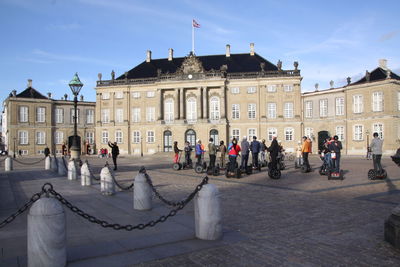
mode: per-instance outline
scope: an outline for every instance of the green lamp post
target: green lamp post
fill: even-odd
[[[73,119],[74,123],[74,134],[72,140],[72,144],[70,149],[71,151],[71,159],[78,160],[79,162],[81,151],[80,142],[79,138],[77,134],[77,108],[78,96],[80,91],[83,86],[83,84],[80,80],[77,73],[76,73],[71,81],[70,80],[69,86],[74,96],[74,115]]]

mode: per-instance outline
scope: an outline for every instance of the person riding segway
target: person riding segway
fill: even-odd
[[[323,148],[320,152],[320,158],[322,162],[322,164],[319,170],[319,174],[322,176],[323,175],[327,175],[331,170],[332,163],[331,162],[331,153],[329,149],[329,146],[331,142],[330,137],[327,137],[324,144],[323,143]]]
[[[238,169],[237,157],[238,157],[241,150],[241,148],[237,143],[237,142],[236,138],[233,138],[231,143],[229,144],[228,149],[228,153],[229,161],[226,169],[225,174],[227,178],[233,178],[231,177],[240,178],[241,176],[241,172],[239,167]]]
[[[335,179],[343,180],[344,179],[343,175],[343,171],[340,169],[340,165],[341,153],[342,145],[340,141],[339,142],[338,137],[339,136],[335,135],[327,148],[332,152],[330,153],[332,170],[328,172],[328,180]]]
[[[215,146],[213,138],[210,138],[209,140],[208,149],[210,161],[209,166],[207,169],[207,174],[210,175],[218,176],[219,174],[219,166],[216,166],[215,163],[216,161],[217,147]]]
[[[303,160],[303,165],[301,168],[301,172],[305,173],[311,171],[311,168],[308,159],[309,153],[311,153],[311,140],[305,136],[303,136],[302,154]]]
[[[258,160],[259,154],[261,150],[261,145],[259,141],[257,141],[257,137],[255,136],[253,136],[253,140],[250,145],[250,149],[252,154],[252,166],[253,170],[256,170],[261,171],[261,164],[259,164]]]
[[[251,166],[248,166],[248,162],[250,149],[250,145],[248,141],[246,136],[244,136],[241,143],[241,165],[240,167],[241,171],[247,174],[251,174],[252,173],[252,169]]]
[[[195,151],[197,160],[196,162],[195,171],[197,173],[202,173],[205,169],[206,171],[207,166],[206,162],[204,160],[204,153],[206,152],[201,142],[202,141],[198,139],[195,147]]]
[[[275,136],[274,136],[270,146],[268,149],[269,153],[270,151],[271,162],[269,162],[268,167],[268,174],[271,179],[279,179],[281,176],[281,172],[278,167],[277,164],[277,158],[279,150],[279,146]]]
[[[284,160],[285,160],[285,150],[282,145],[281,141],[278,141],[279,149],[279,150],[277,158],[277,165],[280,170],[284,170],[286,167]]]
[[[267,166],[267,162],[266,157],[267,147],[265,143],[266,142],[265,139],[262,139],[262,141],[260,145],[260,151],[261,149],[260,156],[260,163],[261,167],[265,167]]]
[[[374,132],[373,137],[374,137],[371,143],[370,147],[372,154],[373,163],[374,169],[370,169],[368,172],[368,178],[371,180],[379,179],[383,179],[387,178],[387,174],[386,170],[384,170],[381,164],[382,152],[383,140],[379,138],[379,134],[376,132]]]
[[[174,161],[173,168],[174,170],[178,170],[182,169],[182,163],[181,165],[180,160],[182,149],[181,151],[178,147],[178,142],[176,141],[174,141]]]

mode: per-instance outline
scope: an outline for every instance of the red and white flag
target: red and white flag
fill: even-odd
[[[198,23],[193,19],[192,22],[192,26],[195,28],[200,28],[200,24]]]

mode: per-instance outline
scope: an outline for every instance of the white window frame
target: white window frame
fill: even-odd
[[[109,123],[110,121],[110,109],[102,109],[101,112],[101,122],[104,123]]]
[[[285,102],[284,105],[284,118],[293,118],[294,116],[294,103],[292,102]]]
[[[19,122],[28,122],[29,114],[29,110],[28,106],[19,106]]]
[[[338,137],[339,142],[340,141],[344,141],[345,137],[345,126],[339,125],[335,127],[335,133]]]
[[[267,103],[267,117],[270,119],[276,119],[277,115],[277,104],[274,102],[271,102]]]
[[[151,122],[155,121],[155,107],[147,107],[146,110],[146,120],[147,122]]]
[[[311,127],[305,127],[304,130],[304,135],[310,138],[312,137],[314,133],[314,129]]]
[[[62,108],[56,108],[55,111],[55,122],[60,124],[63,123],[64,123],[64,109]]]
[[[164,105],[164,121],[167,123],[173,122],[174,120],[174,115],[175,117],[174,111],[175,113],[174,109],[175,101],[171,98],[169,98],[165,100]]]
[[[239,119],[240,119],[240,104],[232,104],[232,120]]]
[[[123,93],[122,91],[116,91],[114,96],[115,96],[116,99],[122,99],[124,94]]]
[[[121,108],[119,108],[115,110],[115,118],[116,116],[115,121],[118,123],[123,123],[124,119],[123,116],[124,118],[123,113],[123,109]]]
[[[37,131],[36,134],[36,144],[41,145],[47,144],[46,143],[46,133],[42,131]]]
[[[195,97],[189,97],[186,101],[186,118],[188,123],[193,123],[197,121],[197,101]]]
[[[76,109],[72,108],[70,110],[70,123],[73,124],[74,124],[74,118],[75,110]],[[77,112],[77,124],[79,124],[80,110],[78,107]]]
[[[56,131],[55,134],[55,144],[63,144],[64,140],[64,132],[60,131]]]
[[[277,85],[267,85],[267,92],[276,92],[277,90]]]
[[[363,141],[364,139],[364,126],[361,124],[357,124],[353,126],[353,140],[356,141]]]
[[[285,141],[293,141],[294,139],[294,128],[292,127],[286,127],[284,130],[285,137]]]
[[[139,107],[135,107],[133,108],[132,109],[132,122],[136,123],[141,121],[141,109]]]
[[[121,130],[116,130],[115,133],[115,142],[117,142],[119,144],[123,143],[123,131]]]
[[[257,129],[255,128],[248,128],[247,133],[249,143],[250,142],[253,140],[253,136],[257,136]]]
[[[255,86],[249,86],[251,87],[247,87],[247,92],[248,94],[252,94],[256,93],[257,90]]]
[[[103,92],[102,95],[102,100],[106,100],[110,99],[110,93],[108,92]]]
[[[141,136],[140,131],[136,130],[135,130],[133,131],[132,132],[132,143],[137,144],[139,144],[141,140]]]
[[[232,139],[235,138],[236,138],[236,139],[239,143],[240,137],[240,129],[236,128],[234,128],[233,130],[232,128],[231,136],[232,134]]]
[[[147,143],[155,143],[155,131],[151,130],[148,130],[146,134],[146,139]]]
[[[313,101],[305,101],[305,117],[308,118],[312,118],[313,116]]]
[[[132,98],[137,99],[141,97],[141,93],[137,91],[131,93],[132,97]]]
[[[20,130],[22,131],[18,131],[18,138],[19,142],[17,142],[21,145],[27,145],[29,141],[29,135],[28,131],[26,131]]]
[[[373,133],[377,132],[379,136],[379,138],[383,140],[384,138],[384,124],[380,122],[377,122],[372,124],[372,133]]]
[[[340,116],[344,115],[345,104],[344,101],[344,97],[338,97],[336,98],[335,99],[335,112],[336,116]]]
[[[319,107],[320,117],[327,117],[328,115],[328,99],[320,99],[319,102]]]
[[[372,111],[375,112],[382,112],[384,109],[384,95],[382,91],[377,91],[372,93]]]
[[[96,133],[92,132],[86,132],[86,136],[85,137],[86,141],[90,144],[94,144],[95,143],[94,140],[94,134]]]
[[[231,89],[231,93],[234,94],[239,94],[240,92],[240,88],[238,87],[232,87]]]
[[[104,131],[103,129],[102,134],[102,140],[101,138],[102,144],[108,144],[109,138],[109,133],[108,131]]]
[[[254,103],[249,103],[248,106],[248,119],[256,119],[256,104]]]
[[[220,98],[215,96],[212,96],[210,100],[210,120],[213,121],[219,121],[220,119]]]
[[[43,123],[45,122],[46,112],[46,108],[44,107],[37,107],[36,110],[36,122]]]
[[[267,137],[269,141],[272,141],[273,140],[273,136],[277,136],[277,128],[271,127],[267,129]]]
[[[289,85],[287,84],[283,86],[284,90],[284,92],[292,92],[293,90],[293,85]]]
[[[89,124],[93,124],[94,122],[94,109],[87,109],[86,112],[86,123]]]
[[[146,97],[149,98],[154,98],[155,96],[155,91],[147,91],[146,93]]]
[[[354,95],[353,98],[353,113],[358,114],[363,112],[363,96],[361,95]]]

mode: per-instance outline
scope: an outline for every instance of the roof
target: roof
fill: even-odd
[[[265,63],[264,70],[267,71],[276,71],[278,70],[277,66],[255,53],[253,56],[248,53],[246,54],[231,54],[229,58],[224,55],[219,55],[197,56],[196,57],[201,63],[205,71],[220,70],[222,65],[228,65],[227,73],[245,72],[257,72],[261,71],[261,63]],[[153,59],[149,62],[145,61],[128,71],[128,79],[148,78],[157,77],[157,70],[160,69],[162,74],[169,73],[175,73],[182,65],[182,63],[189,57],[180,57],[174,58],[169,62],[168,58],[158,59]],[[125,73],[116,79],[125,79]]]
[[[29,87],[25,89],[25,90],[20,93],[16,95],[16,97],[25,98],[45,99],[49,99],[48,98],[44,96],[35,89],[31,87]]]
[[[377,81],[387,79],[387,71],[390,71],[390,78],[398,80],[400,80],[400,77],[396,74],[390,70],[381,68],[382,67],[379,67],[375,69],[369,74],[369,82]],[[353,83],[350,84],[352,85],[366,83],[368,82],[366,77],[367,75],[367,73],[364,77],[357,81]]]

